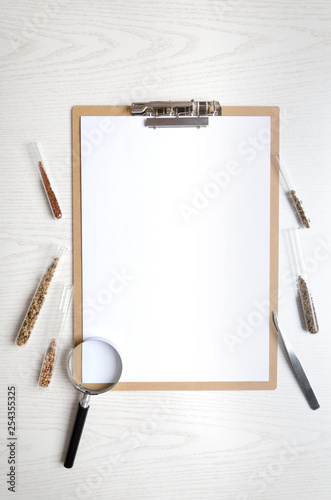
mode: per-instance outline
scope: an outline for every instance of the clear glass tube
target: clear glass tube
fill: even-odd
[[[296,189],[292,178],[284,160],[281,154],[279,153],[274,156],[276,161],[284,183],[287,196],[296,213],[300,223],[302,227],[309,228],[310,226],[310,221],[307,217],[301,200],[298,198]]]
[[[40,279],[32,299],[25,316],[19,331],[15,342],[17,346],[21,346],[26,345],[30,337],[43,305],[57,269],[62,258],[68,249],[63,246],[55,245],[52,249],[51,253],[49,256],[49,262]]]
[[[56,315],[56,321],[51,325],[49,335],[48,333],[46,347],[41,366],[40,377],[39,375],[38,386],[41,388],[47,388],[49,387],[54,370],[60,348],[60,344],[67,319],[69,310],[71,304],[73,292],[73,287],[65,284],[58,284],[55,296],[56,304],[54,308],[54,312]]]
[[[300,236],[300,230],[296,229],[287,230],[288,237],[291,250],[293,264],[298,290],[303,312],[303,314],[307,331],[314,334],[319,331],[319,327],[314,304],[310,290],[310,286],[306,267],[302,243]]]
[[[58,199],[54,191],[54,184],[51,180],[49,169],[45,157],[42,147],[39,142],[35,142],[30,145],[33,160],[36,164],[47,199],[49,203],[50,208],[54,218],[58,220],[62,218],[62,213]]]

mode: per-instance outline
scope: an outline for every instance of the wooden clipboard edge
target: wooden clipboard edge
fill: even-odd
[[[274,390],[277,386],[277,355],[278,339],[273,325],[272,312],[278,312],[278,259],[279,237],[279,171],[273,165],[274,154],[279,153],[280,140],[279,135],[279,107],[253,106],[227,106],[222,108],[222,116],[270,116],[270,128],[271,132],[270,145],[270,161],[271,177],[270,188],[271,192],[270,221],[270,297],[269,320],[269,381],[257,382],[136,382],[119,382],[113,390],[123,391],[138,390],[181,390]],[[80,135],[80,116],[126,116],[131,114],[131,106],[75,106],[72,111],[73,174],[73,262],[74,284],[74,346],[83,341],[82,330],[82,248],[81,208]],[[98,389],[98,385],[96,384],[90,388]]]

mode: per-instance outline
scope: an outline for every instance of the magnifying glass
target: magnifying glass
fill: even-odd
[[[120,379],[122,371],[122,362],[121,357],[116,347],[108,340],[95,337],[84,341],[70,351],[67,361],[67,369],[70,380],[77,389],[83,393],[83,397],[78,406],[78,410],[67,454],[64,464],[65,468],[72,468],[77,451],[89,408],[90,400],[90,396],[100,394],[108,391],[114,387]]]

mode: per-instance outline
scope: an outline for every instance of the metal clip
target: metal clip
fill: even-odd
[[[146,116],[145,125],[154,128],[159,127],[203,127],[208,125],[208,116],[221,116],[221,107],[218,101],[159,101],[144,103],[132,103],[131,110],[131,115]]]

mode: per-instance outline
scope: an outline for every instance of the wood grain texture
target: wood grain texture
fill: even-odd
[[[330,372],[329,353],[331,348],[329,315],[331,271],[330,76],[330,25],[331,9],[329,1],[198,0],[188,1],[135,0],[89,1],[40,0],[1,2],[0,55],[1,134],[2,138],[1,158],[1,313],[0,360],[1,372],[0,439],[2,450],[0,478],[0,498],[10,498],[6,483],[7,463],[6,386],[15,384],[18,391],[18,476],[16,498],[24,500],[64,499],[169,500],[278,500],[286,497],[292,500],[329,500],[331,483],[329,471],[331,406],[329,391]],[[218,99],[222,105],[275,105],[281,108],[281,148],[313,226],[305,235],[305,248],[311,272],[310,277],[321,332],[315,336],[304,333],[292,283],[288,276],[288,255],[280,233],[280,316],[322,406],[316,413],[309,409],[280,351],[277,391],[237,392],[150,393],[114,392],[93,399],[75,468],[67,471],[62,464],[79,397],[66,376],[65,359],[72,342],[72,322],[70,317],[61,346],[61,353],[50,389],[42,393],[36,386],[49,320],[42,312],[26,349],[18,349],[13,342],[36,284],[39,254],[49,242],[72,246],[71,191],[71,110],[74,105],[125,105],[143,99]],[[48,159],[64,217],[62,221],[53,220],[37,172],[28,155],[27,142],[41,140]],[[293,224],[292,213],[281,193],[281,229]],[[70,253],[60,271],[62,280],[72,282],[72,264]]]

